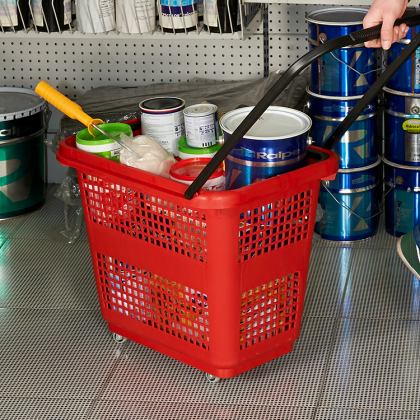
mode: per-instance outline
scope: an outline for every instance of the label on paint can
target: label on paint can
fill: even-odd
[[[4,4],[0,6],[0,22],[2,26],[7,27],[17,26],[18,22],[18,17],[17,13],[18,13],[16,2],[16,0],[6,0],[6,7]]]
[[[420,120],[408,120],[403,123],[403,127],[404,131],[411,133],[420,133]]]
[[[420,162],[420,132],[419,134],[410,132],[406,132],[405,135],[405,160],[408,162]]]
[[[209,104],[201,104],[199,105],[194,105],[189,107],[184,110],[185,127],[187,144],[192,147],[202,148],[211,146],[216,144],[219,132],[219,127],[217,119],[217,106]]]
[[[198,26],[198,19],[197,0],[160,0],[161,9],[160,18],[162,28],[171,29],[186,29]]]

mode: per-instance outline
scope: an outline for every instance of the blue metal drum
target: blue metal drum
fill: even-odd
[[[225,160],[225,177],[226,189],[236,189],[301,167],[305,164],[308,135],[311,125],[311,119],[305,114],[296,110],[282,107],[270,106],[233,149]],[[221,119],[220,124],[226,141],[254,107],[245,107],[228,112]]]
[[[364,95],[377,78],[377,50],[365,48],[363,43],[350,48],[342,48],[324,56],[311,64],[311,76],[310,87],[312,92],[328,96],[355,96]],[[308,38],[311,50],[324,42],[363,29],[362,21],[368,10],[363,8],[342,7],[318,10],[308,13],[306,17],[308,24]]]
[[[394,91],[388,88],[384,88],[385,106],[385,113],[384,122],[385,130],[384,157],[390,161],[401,165],[414,166],[420,166],[420,94],[413,94]]]
[[[380,182],[380,157],[376,163],[367,167],[352,169],[340,169],[334,181],[323,182],[320,190],[319,201],[324,212],[322,219],[315,224],[315,230],[323,239],[348,242],[368,239],[376,234],[379,222],[381,193]]]
[[[339,158],[339,167],[343,169],[350,168],[358,168],[368,166],[375,163],[378,159],[377,144],[377,106],[376,101],[372,101],[365,109],[337,144],[334,149]],[[356,104],[361,97],[328,97],[315,94],[308,89],[307,90],[310,96],[309,109],[309,113],[312,119],[313,123],[310,133],[313,143],[321,148],[332,133],[340,124]]]
[[[393,90],[410,93],[420,94],[420,49],[417,49],[415,53],[404,63],[387,84],[387,87]],[[387,66],[391,64],[399,54],[403,51],[406,46],[416,34],[420,32],[420,26],[416,26],[413,28],[409,28],[408,32],[405,37],[397,42],[392,44],[388,52],[385,62]],[[407,10],[415,10],[415,8],[407,8]]]
[[[399,165],[383,159],[384,163],[385,201],[385,226],[388,233],[394,236],[399,237],[411,231],[414,227],[420,223],[420,168]]]

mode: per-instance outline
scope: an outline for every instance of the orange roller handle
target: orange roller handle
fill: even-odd
[[[72,119],[76,119],[88,127],[90,134],[93,135],[93,127],[98,124],[105,123],[100,119],[94,119],[85,113],[80,106],[63,95],[44,81],[42,81],[35,87],[35,92],[49,103],[57,108],[70,118]]]

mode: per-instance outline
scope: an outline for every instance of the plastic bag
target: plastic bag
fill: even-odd
[[[121,134],[120,139],[126,144],[142,158],[140,159],[128,150],[124,148],[121,149],[120,156],[120,163],[168,178],[170,169],[175,162],[175,160],[171,153],[164,149],[161,144],[149,136],[143,135],[132,137]]]

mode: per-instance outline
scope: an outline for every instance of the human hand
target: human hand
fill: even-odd
[[[368,28],[382,23],[381,36],[379,39],[373,40],[365,43],[366,48],[379,48],[381,47],[386,50],[390,49],[391,44],[405,37],[409,29],[404,23],[398,27],[394,27],[394,22],[403,15],[407,6],[408,0],[375,0],[363,21],[363,27]]]

